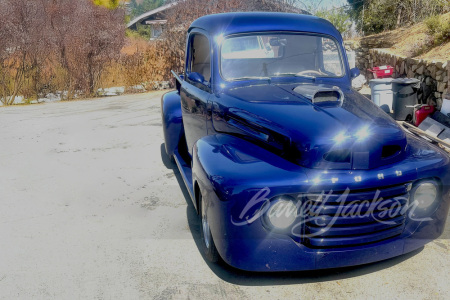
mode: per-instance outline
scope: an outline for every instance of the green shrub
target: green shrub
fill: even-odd
[[[425,20],[425,24],[427,28],[427,31],[428,35],[432,36],[434,40],[434,45],[439,45],[445,42],[450,39],[450,22],[446,22],[439,16],[431,16]]]
[[[147,41],[150,40],[151,36],[151,26],[149,25],[142,25],[138,23],[136,24],[137,30],[133,30],[129,29],[126,30],[126,37],[131,38],[143,38],[147,40]]]
[[[347,0],[351,8],[349,12],[356,24],[357,29],[362,31],[363,34],[367,35],[395,29],[401,27],[406,27],[415,24],[424,20],[430,16],[448,13],[450,9],[450,4],[449,0],[363,0]]]
[[[439,16],[431,16],[425,20],[425,24],[427,27],[428,34],[433,35],[438,31],[441,24]]]
[[[335,8],[337,9],[327,10],[320,10],[316,12],[316,16],[323,18],[331,22],[340,32],[344,37],[349,35],[351,29],[352,23],[349,15],[344,9],[340,8]]]

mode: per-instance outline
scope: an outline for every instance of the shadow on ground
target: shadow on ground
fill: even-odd
[[[425,247],[421,247],[415,251],[393,258],[379,262],[364,265],[334,269],[294,272],[275,272],[267,273],[243,271],[232,267],[221,261],[216,264],[210,262],[203,258],[210,268],[218,277],[227,282],[234,284],[246,286],[259,286],[286,285],[307,283],[333,281],[341,280],[368,274],[392,267],[420,253]],[[186,212],[188,222],[191,233],[199,252],[201,248],[200,224],[197,213],[193,205],[181,175],[175,163],[172,163],[165,151],[164,144],[161,144],[161,155],[163,163],[167,168],[172,169],[180,186],[186,202],[188,206]]]

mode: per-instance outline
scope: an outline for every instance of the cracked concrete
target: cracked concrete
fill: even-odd
[[[128,95],[101,99],[0,108],[1,147],[0,154],[0,298],[73,299],[131,299],[142,298],[165,299],[237,299],[246,298],[269,299],[294,298],[377,298],[448,299],[450,295],[449,221],[443,237],[410,254],[379,263],[345,269],[283,274],[253,274],[239,271],[223,265],[211,265],[205,262],[197,247],[199,234],[195,212],[189,202],[179,174],[161,152],[163,141],[160,119],[160,92],[146,94]]]

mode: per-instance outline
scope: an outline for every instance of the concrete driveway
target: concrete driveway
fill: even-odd
[[[166,299],[234,299],[249,298],[264,299],[305,298],[375,298],[448,299],[450,295],[450,225],[448,221],[444,236],[413,253],[386,261],[363,266],[334,270],[281,274],[254,274],[238,271],[224,265],[208,265],[199,252],[196,216],[178,173],[163,154],[163,138],[160,120],[160,92],[90,100],[0,108],[0,298],[73,299],[128,299],[143,298]]]

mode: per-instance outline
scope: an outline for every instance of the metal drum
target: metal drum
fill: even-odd
[[[371,97],[373,102],[387,112],[391,112],[393,107],[393,97],[392,84],[393,78],[385,78],[383,79],[376,79],[370,80],[369,84],[371,89]]]
[[[392,80],[393,100],[393,118],[396,120],[403,121],[412,120],[414,114],[414,110],[413,106],[418,103],[417,92],[420,87],[420,80],[413,78],[400,78]]]

